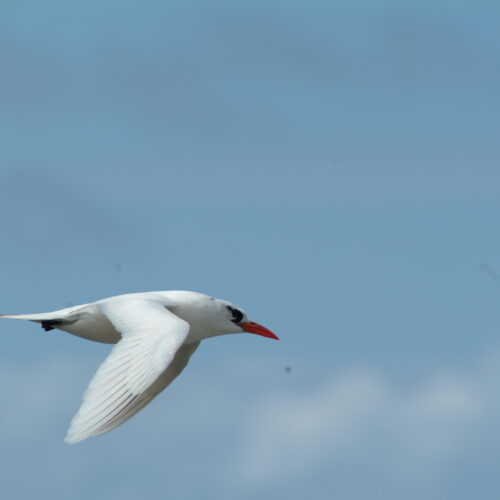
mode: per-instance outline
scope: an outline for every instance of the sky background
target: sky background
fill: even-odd
[[[500,494],[500,44],[498,1],[388,1],[122,1],[88,2],[2,0],[0,7],[0,308],[3,313],[43,312],[127,292],[173,289],[197,290],[232,301],[282,337],[279,343],[251,335],[227,336],[205,341],[179,379],[139,415],[111,433],[70,447],[62,441],[90,378],[110,348],[24,322],[2,322],[0,340],[0,480],[4,498],[119,499],[276,499],[497,499]]]

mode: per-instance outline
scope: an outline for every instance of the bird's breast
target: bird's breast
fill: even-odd
[[[83,310],[80,310],[72,322],[62,325],[58,328],[74,335],[85,339],[102,343],[115,344],[121,339],[121,335],[116,330],[107,317],[101,312],[100,308],[95,305],[91,305]],[[72,318],[67,318],[71,320]]]

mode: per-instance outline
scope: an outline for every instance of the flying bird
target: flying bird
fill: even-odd
[[[0,317],[26,320],[38,323],[47,331],[58,329],[89,340],[103,343],[116,344],[108,357],[98,369],[84,394],[81,406],[71,422],[65,441],[72,444],[109,431],[125,422],[150,402],[180,374],[203,339],[225,334],[249,332],[269,338],[278,339],[275,334],[260,324],[250,321],[243,310],[227,301],[191,291],[160,291],[120,295],[90,303],[41,314],[9,315],[0,315]]]

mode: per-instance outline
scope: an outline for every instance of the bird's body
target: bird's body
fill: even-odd
[[[90,303],[41,314],[13,315],[0,315],[7,318],[28,320],[39,323],[46,330],[58,329],[89,340],[116,345],[109,356],[99,368],[92,380],[84,396],[82,406],[73,419],[65,441],[72,443],[109,431],[127,420],[146,405],[173,381],[186,365],[190,357],[203,339],[223,334],[249,332],[272,338],[278,337],[261,325],[248,321],[245,313],[231,303],[196,292],[184,291],[163,291],[121,295]]]

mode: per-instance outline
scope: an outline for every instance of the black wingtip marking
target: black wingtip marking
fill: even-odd
[[[42,328],[46,331],[49,331],[54,329],[54,326],[52,325],[60,325],[62,322],[59,320],[45,320],[41,321],[41,323]]]

